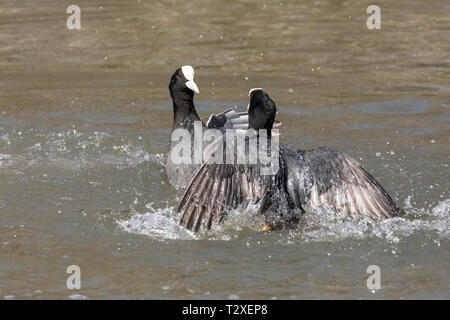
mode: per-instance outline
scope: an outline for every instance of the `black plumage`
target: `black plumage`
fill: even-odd
[[[194,124],[197,120],[201,124],[202,132],[208,128],[220,129],[225,127],[232,128],[236,126],[244,129],[248,129],[248,118],[246,113],[238,113],[233,110],[228,110],[217,115],[213,114],[210,117],[206,125],[201,120],[196,111],[193,100],[194,93],[199,91],[197,86],[194,81],[194,69],[190,66],[183,66],[175,71],[171,78],[169,89],[171,97],[173,101],[173,126],[171,136],[176,129],[186,129],[190,134],[191,138],[191,147],[190,158],[193,159],[194,153]],[[178,189],[184,189],[188,184],[201,164],[190,163],[188,164],[175,164],[172,160],[172,150],[178,142],[171,139],[169,146],[169,151],[166,163],[166,173],[171,184]]]
[[[203,223],[208,230],[215,223],[221,223],[225,218],[228,210],[247,203],[253,203],[259,206],[256,215],[263,216],[264,224],[274,228],[288,226],[298,221],[305,206],[313,209],[324,205],[339,214],[359,217],[366,216],[376,219],[390,218],[399,214],[398,208],[390,196],[371,174],[367,171],[354,159],[344,153],[325,147],[309,150],[298,150],[288,144],[280,144],[278,152],[278,171],[273,175],[261,174],[262,164],[218,164],[211,158],[204,163],[187,188],[178,209],[182,214],[180,224],[191,230],[198,231]],[[272,128],[276,112],[276,105],[263,90],[252,91],[248,110],[250,128],[259,130]],[[221,144],[217,144],[217,148],[228,145],[225,137]]]

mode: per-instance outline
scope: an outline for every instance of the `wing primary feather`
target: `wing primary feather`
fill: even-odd
[[[179,206],[178,207],[177,212],[180,212],[183,207],[190,201],[191,197],[196,193],[191,190],[198,188],[197,187],[202,181],[207,172],[205,166],[204,166],[200,168],[198,172],[191,181],[184,193],[183,196],[182,201],[181,201]]]
[[[223,220],[222,216],[222,212],[224,211],[224,203],[229,182],[228,178],[225,178],[223,181],[221,188],[220,202],[219,200],[218,206],[215,213],[215,220],[220,220],[218,221],[219,223]],[[226,168],[223,170],[226,171]]]
[[[201,190],[199,190],[200,195],[199,198],[200,199],[199,204],[197,207],[197,211],[194,224],[194,231],[198,231],[200,227],[204,214],[208,207],[207,202],[207,200],[212,191],[212,187],[214,183],[213,177],[216,170],[216,166],[212,166],[212,173],[211,171],[212,176],[209,176],[204,186]]]
[[[207,176],[207,172],[206,167],[202,167],[201,169],[191,182],[191,183],[186,191],[178,209],[178,213],[183,209],[183,214],[179,223],[184,226],[191,231],[192,224],[191,226],[195,213],[194,209],[195,210],[198,205],[199,201],[196,191],[197,189],[203,182]]]
[[[213,188],[213,194],[210,207],[209,210],[208,220],[206,225],[208,230],[211,228],[214,217],[215,210],[218,205],[217,200],[218,202],[218,197],[220,196],[220,192],[222,183],[222,179],[218,179],[214,185]],[[222,173],[223,171],[223,166],[218,166],[218,168],[216,173],[219,177]]]

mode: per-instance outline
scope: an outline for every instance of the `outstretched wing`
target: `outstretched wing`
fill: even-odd
[[[261,172],[262,166],[258,164],[236,164],[238,163],[227,164],[225,160],[221,163],[216,163],[215,157],[210,157],[200,168],[185,191],[177,211],[182,213],[180,224],[190,230],[198,231],[204,221],[207,229],[210,229],[213,223],[221,223],[226,215],[229,209],[236,208],[241,204],[247,201],[260,204],[261,209],[257,213],[262,213],[267,205],[265,198],[271,197],[273,189],[278,187],[277,180],[280,175],[263,175]],[[214,146],[216,152],[220,148],[227,149],[226,138],[222,137]],[[268,178],[272,183],[268,184]],[[235,159],[238,159],[235,153]]]
[[[209,229],[214,221],[221,222],[224,216],[226,207],[230,205],[233,201],[239,197],[239,189],[235,187],[235,193],[233,193],[233,187],[232,183],[235,173],[234,168],[228,165],[212,164],[205,163],[195,176],[186,190],[177,212],[182,212],[182,216],[180,224],[190,230],[198,231],[204,219],[207,221],[207,228]]]
[[[206,229],[210,229],[213,223],[221,223],[226,215],[228,210],[237,207],[246,200],[258,202],[264,194],[264,185],[260,183],[258,177],[252,174],[244,173],[239,166],[228,164],[209,164],[205,163],[200,169],[184,193],[183,198],[178,208],[178,212],[182,213],[180,224],[190,230],[198,231],[204,221]]]
[[[296,189],[291,186],[290,191],[293,192],[295,197],[299,198],[303,195],[306,202],[313,208],[324,206],[330,207],[343,214],[349,214],[353,216],[368,216],[375,219],[388,218],[396,216],[399,214],[398,208],[393,200],[377,180],[354,159],[344,153],[328,148],[319,148],[312,150],[304,151],[301,155],[300,178],[295,182],[299,184]]]

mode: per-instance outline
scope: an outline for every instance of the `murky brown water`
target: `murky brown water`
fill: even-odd
[[[11,298],[235,298],[450,298],[449,198],[450,8],[448,1],[381,1],[382,30],[369,31],[366,27],[366,5],[358,1],[234,1],[232,6],[223,1],[100,1],[80,0],[82,30],[66,30],[66,10],[71,1],[0,1],[0,298]],[[297,229],[278,232],[259,232],[237,227],[232,221],[211,233],[195,236],[178,227],[174,209],[181,195],[168,185],[163,165],[170,133],[172,111],[167,87],[171,73],[184,63],[194,65],[200,92],[195,101],[203,117],[229,106],[246,107],[248,88],[263,87],[279,105],[283,140],[304,149],[326,145],[340,149],[360,160],[405,208],[406,216],[381,223],[334,221],[309,213]],[[380,265],[382,289],[372,294],[366,287],[366,267],[373,264]],[[82,290],[66,289],[66,267],[73,264],[81,266]]]

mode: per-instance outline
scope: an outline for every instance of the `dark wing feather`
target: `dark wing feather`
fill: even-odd
[[[236,170],[232,165],[226,164],[205,163],[200,169],[191,182],[191,183],[184,193],[183,198],[178,208],[178,212],[182,213],[180,224],[190,230],[198,231],[203,221],[205,221],[209,230],[214,222],[221,223],[228,207],[236,207],[239,203],[240,186]]]
[[[307,170],[302,171],[309,181],[302,185],[307,185],[309,190],[304,192],[308,197],[310,206],[314,208],[321,206],[327,206],[334,209],[343,214],[349,214],[353,216],[368,216],[375,219],[388,218],[397,216],[399,211],[397,206],[389,195],[373,176],[367,171],[353,158],[345,154],[329,148],[320,148],[313,150],[305,151],[302,156],[304,166]]]
[[[211,156],[200,168],[185,191],[177,211],[182,213],[180,224],[190,230],[198,231],[203,223],[205,223],[206,228],[210,229],[214,223],[220,223],[224,220],[227,210],[236,208],[246,201],[258,202],[264,194],[266,188],[273,188],[263,179],[269,179],[260,174],[258,165],[238,164],[223,164],[215,163],[215,159]],[[222,148],[224,141],[220,140],[212,148]],[[277,187],[274,183],[273,187]]]
[[[222,221],[225,213],[224,207],[232,204],[233,195],[232,192],[232,178],[236,173],[234,169],[231,165],[215,163],[215,159],[211,157],[204,162],[195,175],[186,189],[177,211],[182,213],[180,224],[190,230],[198,231],[203,221],[206,221],[208,230],[214,222]],[[226,139],[223,137],[213,143],[210,147],[214,153],[225,146],[223,144]],[[239,189],[235,187],[234,190]]]

